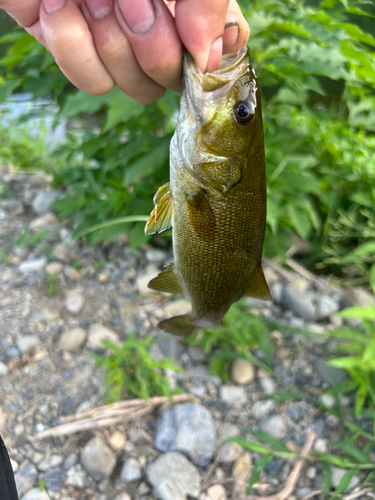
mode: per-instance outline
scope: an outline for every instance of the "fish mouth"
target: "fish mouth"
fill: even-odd
[[[220,67],[217,71],[203,73],[196,65],[191,55],[186,50],[184,54],[184,73],[187,86],[198,84],[204,92],[212,91],[238,79],[242,74],[246,72],[249,66],[248,59],[249,61],[248,55],[249,51],[247,46],[245,46],[238,50],[239,51],[223,55],[221,61]]]

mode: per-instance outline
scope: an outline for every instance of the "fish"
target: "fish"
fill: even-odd
[[[164,270],[148,283],[148,287],[153,290],[184,295],[191,301],[192,312],[161,321],[158,326],[164,331],[177,335],[188,336],[202,328],[219,328],[229,307],[244,296],[270,300],[271,296],[261,265],[261,257],[266,224],[266,190],[265,157],[260,88],[255,71],[251,65],[248,48],[244,47],[233,53],[223,55],[219,69],[210,73],[201,71],[186,50],[183,56],[183,82],[178,120],[170,146],[170,181],[158,189],[154,199],[154,208],[145,227],[145,234],[155,234],[172,227],[174,262],[166,265]]]

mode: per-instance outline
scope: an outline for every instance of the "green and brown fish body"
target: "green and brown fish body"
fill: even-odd
[[[249,62],[248,49],[244,48],[236,53],[223,56],[220,69],[212,73],[202,74],[188,54],[184,54],[184,82],[177,128],[171,142],[170,155],[170,182],[158,190],[154,199],[155,207],[146,226],[146,234],[159,232],[173,225],[173,246],[175,261],[148,284],[151,289],[184,294],[191,300],[192,312],[187,315],[177,316],[163,321],[158,325],[167,332],[187,336],[197,329],[218,326],[231,305],[245,295],[270,300],[270,295],[261,266],[261,257],[266,221],[266,203],[265,162],[260,90],[255,73]]]

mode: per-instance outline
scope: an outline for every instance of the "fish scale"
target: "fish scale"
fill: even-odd
[[[230,306],[244,295],[270,300],[270,294],[261,266],[261,257],[266,221],[266,197],[264,145],[260,91],[256,75],[249,62],[248,49],[244,48],[235,53],[223,56],[220,69],[212,73],[202,74],[188,53],[184,53],[183,91],[181,97],[180,112],[176,130],[171,142],[170,155],[170,183],[160,188],[154,199],[155,207],[146,226],[146,233],[151,234],[173,227],[173,240],[174,262],[148,284],[150,288],[173,293],[183,293],[190,299],[192,306],[191,314],[176,316],[163,321],[158,325],[166,331],[179,335],[189,335],[201,327],[218,327]]]

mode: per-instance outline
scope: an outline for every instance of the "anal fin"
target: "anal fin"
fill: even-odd
[[[167,332],[172,334],[187,337],[196,331],[201,328],[192,322],[189,314],[184,315],[180,315],[161,321],[158,325],[159,328]]]
[[[265,278],[263,270],[260,265],[251,276],[249,285],[244,294],[246,296],[257,298],[263,300],[272,300],[269,288]]]
[[[173,208],[173,200],[172,195],[170,191],[170,184],[166,183],[160,188],[155,195],[154,200],[155,206],[150,216],[145,228],[145,234],[150,234],[159,233],[170,228],[172,226]]]
[[[162,291],[162,292],[184,294],[177,275],[174,270],[174,265],[175,264],[171,263],[166,266],[166,270],[159,274],[148,283],[148,287],[153,290]]]

